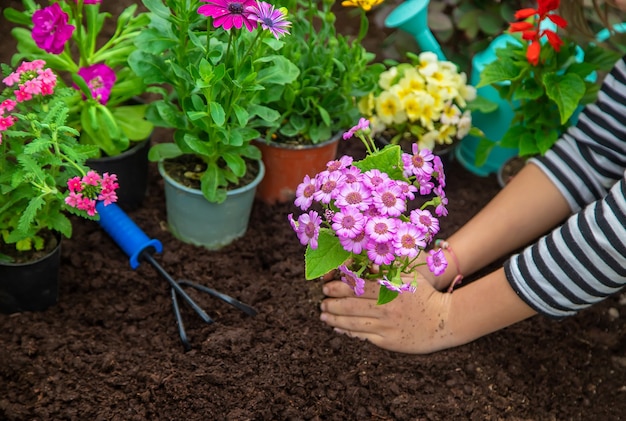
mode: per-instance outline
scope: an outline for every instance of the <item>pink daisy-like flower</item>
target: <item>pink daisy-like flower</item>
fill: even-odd
[[[437,234],[440,229],[439,220],[433,216],[429,210],[425,209],[425,210],[416,209],[412,210],[409,216],[412,223],[423,230],[425,232],[429,232],[433,236]]]
[[[370,240],[366,234],[364,229],[353,238],[345,237],[338,237],[341,244],[345,251],[351,252],[357,254],[361,254],[367,244]]]
[[[292,223],[292,227],[295,227],[296,233],[302,245],[310,245],[311,249],[316,249],[318,245],[318,240],[320,228],[322,220],[318,213],[310,210],[308,214],[303,214],[298,217],[298,220]],[[290,214],[288,219],[293,220],[293,216]]]
[[[438,155],[434,155],[433,164],[433,171],[434,171],[433,175],[436,175],[437,180],[438,184],[442,187],[446,187],[446,181],[445,174],[443,166],[443,163],[441,159]]]
[[[306,175],[303,180],[303,182],[299,184],[296,190],[296,198],[294,204],[300,208],[301,210],[305,211],[312,205],[313,199],[313,195],[317,189],[315,180]]]
[[[208,3],[198,8],[198,13],[213,18],[213,26],[216,28],[221,27],[225,30],[229,30],[233,27],[240,29],[244,24],[246,28],[250,33],[256,28],[257,24],[256,20],[250,18],[250,13],[248,9],[256,6],[255,0],[201,0]]]
[[[408,171],[417,176],[421,175],[430,177],[433,171],[432,163],[434,156],[430,150],[426,149],[422,149],[420,150],[417,144],[413,144],[412,149],[413,155],[408,155],[409,161],[404,161],[405,170]]]
[[[259,23],[264,30],[269,30],[276,39],[289,33],[288,29],[291,25],[282,10],[278,9],[278,10],[272,5],[266,2],[261,1],[257,1],[256,5],[248,8],[247,11],[251,13],[248,16],[249,19],[254,20]]]
[[[335,205],[341,208],[344,207],[354,207],[362,211],[366,210],[370,207],[371,199],[370,201],[371,194],[370,190],[361,183],[353,183],[349,184],[343,184],[339,190],[335,203]]]
[[[337,160],[330,161],[326,164],[327,170],[328,172],[339,171],[348,168],[352,163],[353,162],[353,158],[349,156],[344,155]]]
[[[426,247],[424,232],[418,229],[415,225],[408,223],[401,223],[397,229],[394,239],[394,246],[397,254],[401,256],[406,256],[412,259],[418,255],[420,249]]]
[[[446,269],[448,264],[442,249],[436,250],[430,250],[426,259],[429,270],[436,276],[438,276],[444,273]]]
[[[108,66],[102,63],[98,63],[88,67],[80,68],[77,73],[85,80],[91,92],[93,98],[99,101],[102,105],[106,105],[109,99],[111,91],[117,79],[115,72]],[[75,84],[73,88],[78,88]]]
[[[396,232],[396,223],[394,219],[390,219],[382,216],[375,216],[368,220],[365,226],[365,231],[368,236],[374,241],[380,243],[384,243],[392,240]]]
[[[395,256],[393,252],[393,248],[391,242],[379,243],[374,241],[370,241],[366,246],[367,253],[368,257],[374,264],[381,265],[389,265],[395,260]]]
[[[342,274],[341,280],[352,288],[356,296],[360,296],[364,294],[365,280],[359,277],[356,273],[352,271],[345,265],[342,265],[337,268]]]
[[[38,47],[51,54],[59,54],[63,52],[66,43],[71,37],[76,27],[68,24],[68,15],[63,11],[58,3],[55,3],[50,6],[35,11],[32,16],[33,28],[31,32],[32,37]]]
[[[406,209],[406,202],[403,196],[402,190],[394,180],[390,180],[376,188],[372,194],[374,205],[381,215],[398,216],[402,214]]]
[[[364,175],[364,183],[373,190],[377,187],[381,185],[390,180],[390,177],[386,174],[377,169],[373,169],[365,172]]]
[[[338,193],[338,189],[343,183],[344,176],[338,172],[333,172],[323,171],[316,176],[317,184],[318,188],[313,197],[314,200],[328,205],[332,199],[335,199]]]
[[[348,207],[334,214],[332,221],[333,221],[332,227],[339,237],[355,238],[360,233],[361,233],[365,225],[366,221],[363,215],[356,208]]]
[[[448,200],[442,187],[440,186],[439,186],[434,189],[434,193],[438,196],[439,202],[435,209],[435,214],[440,217],[443,216],[447,216],[448,212],[447,208]]]
[[[369,124],[370,124],[369,120],[364,118],[360,118],[359,122],[353,127],[348,131],[343,134],[343,139],[346,140],[351,138],[355,135],[354,134],[361,130],[365,130],[369,128]]]
[[[400,285],[390,282],[387,277],[383,277],[383,279],[381,279],[377,282],[381,285],[392,291],[400,293],[407,292],[413,292],[415,291],[415,287],[410,284],[404,283],[400,284]]]
[[[343,169],[342,173],[344,176],[344,182],[348,184],[360,182],[363,178],[363,175],[358,167],[350,166],[350,167]]]

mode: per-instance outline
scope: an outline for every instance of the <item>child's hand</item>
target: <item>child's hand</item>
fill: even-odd
[[[374,282],[367,282],[364,295],[357,297],[349,286],[340,281],[332,281],[325,284],[323,290],[327,298],[321,304],[321,320],[339,332],[352,337],[368,340],[379,347],[398,352],[425,354],[449,347],[450,334],[447,324],[451,294],[446,294],[436,291],[430,283],[420,278],[416,291],[403,293],[392,302],[382,305],[376,305],[380,285]]]

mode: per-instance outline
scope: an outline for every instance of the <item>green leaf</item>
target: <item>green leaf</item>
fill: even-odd
[[[142,105],[120,106],[113,109],[112,113],[119,127],[127,138],[133,141],[143,140],[148,138],[154,129],[154,125],[145,119],[145,112],[148,106],[143,104]]]
[[[382,285],[381,284],[379,291],[378,299],[377,301],[377,305],[381,305],[386,304],[392,301],[396,298],[398,297],[399,293],[395,291],[393,291]]]
[[[175,158],[183,154],[181,150],[175,143],[162,143],[153,145],[150,149],[148,157],[150,161],[155,162],[165,159]]]
[[[300,73],[298,67],[285,57],[278,55],[274,55],[270,56],[264,56],[256,60],[258,61],[271,64],[262,67],[257,76],[257,83],[261,85],[274,84],[278,84],[282,85],[290,83],[296,80]]]
[[[574,112],[578,106],[585,93],[586,87],[584,80],[576,74],[567,74],[560,76],[552,73],[544,75],[543,82],[546,87],[546,92],[548,97],[555,102],[559,110],[561,120],[559,124],[565,124]]]
[[[494,84],[518,80],[524,75],[519,66],[508,60],[497,60],[488,64],[483,70],[480,75],[480,79],[477,88]]]
[[[321,228],[318,240],[318,248],[313,249],[308,245],[305,254],[305,279],[310,280],[315,279],[326,274],[335,269],[346,261],[352,255],[341,246],[338,238],[327,228]]]
[[[225,121],[225,112],[221,104],[215,102],[211,102],[207,105],[209,105],[210,114],[213,121],[216,125],[220,127],[224,125]]]
[[[388,174],[390,178],[397,180],[405,180],[403,173],[403,164],[401,158],[402,151],[399,145],[389,145],[384,148],[367,156],[363,160],[352,163],[353,165],[359,168],[363,172],[374,169],[377,169]]]
[[[226,199],[227,193],[225,188],[219,188],[220,174],[220,170],[216,164],[210,163],[201,178],[201,190],[204,196],[209,202],[216,203],[221,203]]]

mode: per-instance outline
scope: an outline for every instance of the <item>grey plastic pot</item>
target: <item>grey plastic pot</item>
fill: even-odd
[[[266,172],[263,163],[259,160],[259,173],[252,183],[240,188],[229,191],[226,200],[219,204],[208,202],[200,190],[187,187],[179,183],[169,176],[164,169],[163,162],[158,162],[158,169],[165,182],[165,192],[167,219],[170,230],[175,237],[186,243],[204,247],[213,250],[219,249],[231,243],[244,235],[247,229],[257,187]]]

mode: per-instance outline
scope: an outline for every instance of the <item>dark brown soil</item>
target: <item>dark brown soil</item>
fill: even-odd
[[[154,258],[175,278],[185,278],[218,289],[256,307],[258,315],[251,317],[218,300],[192,290],[188,291],[216,321],[206,325],[186,304],[180,304],[192,349],[184,353],[177,331],[167,282],[147,263],[132,271],[127,257],[96,223],[76,219],[73,239],[63,241],[59,303],[45,312],[0,315],[0,420],[511,420],[618,420],[626,418],[626,296],[617,296],[560,323],[539,316],[458,348],[422,357],[391,353],[364,342],[338,335],[319,321],[320,283],[303,280],[303,250],[286,219],[295,209],[292,204],[271,205],[255,202],[247,235],[222,250],[209,251],[177,241],[167,230],[163,185],[154,164],[150,166],[149,194],[142,207],[128,214],[151,237],[163,242],[164,252]],[[477,178],[454,162],[447,166],[449,216],[442,220],[442,237],[454,232],[500,190],[495,177]],[[340,143],[340,155],[351,143]],[[3,37],[3,49],[11,43]]]

